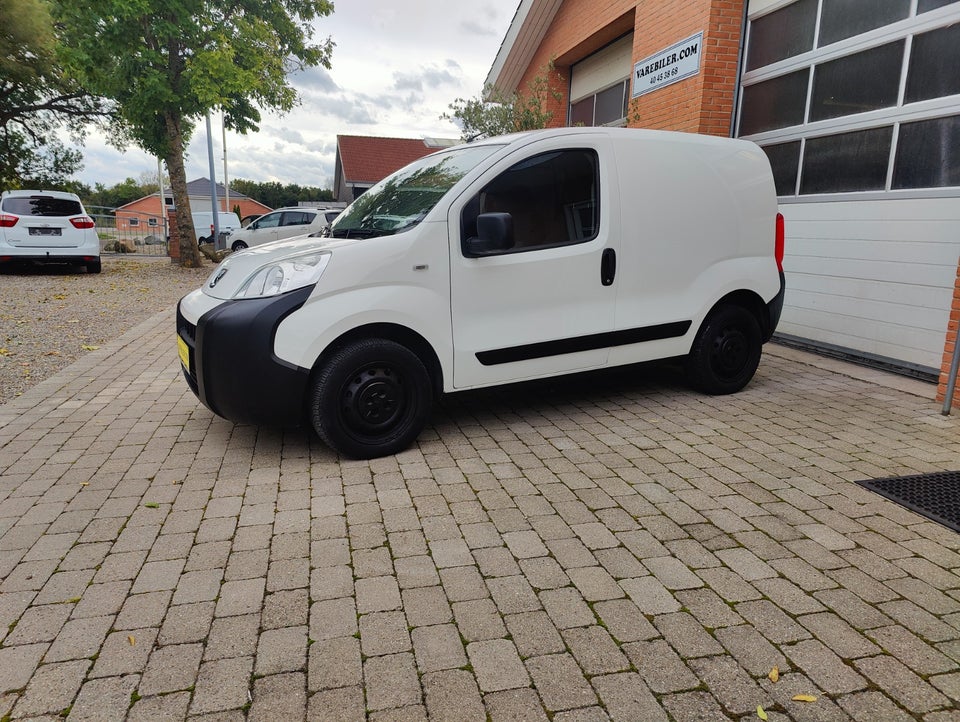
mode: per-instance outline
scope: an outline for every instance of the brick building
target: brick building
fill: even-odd
[[[943,395],[960,319],[960,72],[960,0],[522,0],[486,80],[504,91],[521,91],[552,62],[551,83],[562,99],[551,101],[555,125],[624,125],[749,138],[765,149],[773,167],[780,205],[787,222],[787,297],[779,331],[784,339],[938,381]]]

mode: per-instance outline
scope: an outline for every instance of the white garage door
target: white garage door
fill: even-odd
[[[930,373],[940,368],[960,251],[960,72],[960,1],[949,0],[754,0],[749,7],[749,23],[738,114],[738,135],[761,144],[771,161],[787,226],[786,266],[788,289],[779,332],[893,361]]]

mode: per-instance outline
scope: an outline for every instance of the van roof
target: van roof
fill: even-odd
[[[471,141],[469,145],[497,145],[510,144],[541,137],[559,137],[573,135],[600,135],[610,137],[639,137],[671,139],[677,141],[689,143],[730,143],[731,138],[683,132],[637,128],[613,127],[595,127],[575,126],[525,131],[480,139]],[[745,143],[750,142],[737,140],[736,142]]]

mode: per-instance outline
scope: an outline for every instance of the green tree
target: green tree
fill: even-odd
[[[300,201],[333,201],[333,190],[310,186],[301,186],[297,184],[282,185],[277,182],[258,182],[238,178],[230,182],[231,191],[235,191],[254,199],[270,207],[275,208],[298,205]]]
[[[328,66],[333,44],[330,38],[314,43],[311,22],[334,11],[331,0],[61,0],[56,17],[65,29],[68,67],[86,88],[117,103],[119,119],[116,137],[121,142],[130,141],[165,160],[179,220],[181,263],[186,266],[202,265],[189,210],[183,152],[197,123],[209,110],[222,110],[227,127],[241,133],[257,130],[261,118],[258,107],[288,112],[299,99],[288,79],[288,73],[307,66]]]
[[[89,121],[101,121],[107,117],[108,107],[87,93],[64,73],[58,57],[58,42],[48,0],[0,0],[0,189],[29,186],[62,187],[81,166],[81,153],[67,148],[56,134],[59,129],[65,129],[80,138]]]
[[[441,115],[441,119],[454,121],[461,129],[461,136],[464,141],[547,127],[554,115],[549,106],[552,99],[556,104],[562,102],[563,95],[554,88],[560,78],[553,71],[553,63],[542,67],[535,77],[528,82],[524,92],[505,93],[491,85],[486,85],[480,96],[469,99],[458,98],[448,106],[452,112]]]

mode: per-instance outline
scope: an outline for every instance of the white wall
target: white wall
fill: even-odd
[[[785,266],[787,289],[779,332],[932,368],[940,368],[960,249],[960,198],[934,198],[781,204],[786,222]]]

